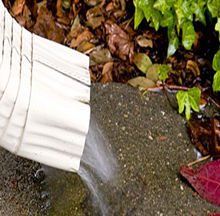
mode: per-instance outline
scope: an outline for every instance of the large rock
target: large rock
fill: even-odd
[[[219,208],[208,203],[198,195],[195,196],[194,191],[184,179],[180,177],[179,172],[181,165],[186,164],[196,159],[196,154],[187,134],[183,118],[170,105],[164,93],[148,93],[142,97],[137,90],[125,85],[115,84],[96,84],[92,87],[91,104],[91,111],[93,122],[93,128],[99,128],[105,137],[108,148],[111,148],[117,162],[116,172],[110,182],[103,182],[99,179],[95,179],[95,191],[99,193],[102,204],[95,208],[91,208],[90,201],[94,196],[90,196],[78,175],[61,171],[43,166],[43,173],[39,164],[16,157],[1,149],[0,154],[0,216],[24,215],[79,216],[89,215],[93,216],[102,215],[132,216],[137,215],[143,216],[168,215],[174,216],[191,215],[205,215],[209,212],[218,212]],[[21,188],[18,181],[22,182]],[[108,165],[104,163],[102,168]],[[106,161],[110,160],[107,156]],[[90,142],[89,136],[87,142]]]

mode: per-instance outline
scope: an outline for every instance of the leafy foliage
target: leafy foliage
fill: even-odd
[[[220,70],[216,72],[214,76],[213,85],[212,86],[214,91],[220,91]]]
[[[195,33],[193,22],[196,21],[200,22],[204,25],[206,25],[205,12],[208,10],[213,18],[218,17],[220,13],[220,0],[155,0],[134,0],[135,8],[135,27],[136,29],[144,18],[150,23],[150,26],[153,26],[157,31],[161,25],[161,27],[167,27],[167,30],[169,42],[168,48],[167,57],[169,57],[174,54],[178,47],[179,43],[178,36],[182,35],[182,43],[186,50],[190,50],[195,40],[196,36],[196,31]],[[220,21],[219,18],[215,28],[216,31],[220,31]]]
[[[186,119],[189,120],[190,118],[191,112],[190,114],[191,108],[191,106],[194,111],[199,112],[199,106],[201,91],[199,88],[194,87],[187,91],[179,91],[176,96],[177,98],[178,103],[179,107],[179,113],[182,113],[184,111],[184,107],[185,107],[185,111]]]
[[[219,42],[220,40],[220,0],[134,0],[135,10],[135,16],[134,25],[136,29],[144,18],[150,23],[150,26],[154,27],[157,32],[160,26],[167,28],[168,40],[169,40],[167,52],[167,57],[172,56],[176,51],[179,46],[179,36],[182,35],[182,43],[185,49],[190,50],[196,38],[196,34],[193,23],[194,21],[198,21],[204,25],[206,25],[206,21],[205,14],[207,10],[212,18],[217,18],[217,21],[215,25],[215,29],[219,34]],[[213,87],[213,91],[220,91],[220,53],[218,52],[215,56],[213,62],[213,69],[218,72],[214,75]]]
[[[159,79],[164,81],[165,80],[168,78],[169,68],[169,66],[167,65],[159,65],[158,70]]]
[[[220,91],[220,49],[215,55],[213,59],[213,61],[212,66],[215,71],[217,71],[214,76],[213,83],[212,88],[213,86],[213,91]]]

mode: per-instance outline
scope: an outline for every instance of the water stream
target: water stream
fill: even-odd
[[[78,173],[92,194],[93,202],[94,207],[98,209],[103,216],[108,215],[108,210],[109,206],[108,201],[105,195],[101,191],[100,187],[104,184],[108,183],[108,186],[111,186],[110,182],[114,177],[117,171],[116,170],[117,164],[116,160],[109,147],[110,146],[107,142],[107,140],[93,119],[92,119],[90,123],[90,128],[87,137],[83,154],[79,171]]]
[[[110,215],[110,203],[109,196],[107,196],[106,192],[113,190],[114,184],[114,180],[116,179],[118,166],[115,158],[111,150],[111,145],[110,145],[94,119],[91,119],[89,131],[87,135],[84,151],[81,160],[79,172],[75,173],[67,172],[46,166],[43,166],[36,174],[38,179],[42,178],[43,190],[41,197],[44,202],[45,209],[48,209],[48,216],[73,215],[81,215],[85,212],[91,212],[95,215],[106,216]],[[80,205],[83,212],[79,213],[81,210],[75,210]]]

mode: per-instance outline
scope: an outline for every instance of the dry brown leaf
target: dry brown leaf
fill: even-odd
[[[88,10],[86,14],[87,20],[88,20],[87,23],[88,26],[94,29],[100,26],[105,19],[103,14],[99,6],[99,5],[96,6]]]
[[[146,76],[146,77],[150,79],[156,83],[157,83],[158,79],[159,81],[158,70],[159,64],[154,64],[150,66],[147,71]]]
[[[95,6],[102,2],[102,0],[84,0],[85,3],[89,6]]]
[[[90,50],[95,47],[95,45],[87,41],[83,41],[78,45],[77,50],[78,51],[84,53],[89,50]]]
[[[25,5],[24,6],[23,10],[22,14],[21,14],[17,16],[16,17],[17,22],[22,26],[27,28],[29,31],[30,29],[32,25],[32,24],[29,11],[28,7]]]
[[[90,53],[90,66],[93,66],[98,64],[105,63],[111,60],[112,59],[111,54],[108,49],[104,48],[97,51],[93,51],[95,52]]]
[[[25,5],[25,0],[15,0],[15,1],[11,9],[12,16],[16,16],[20,14],[21,13],[22,13],[24,5]]]
[[[114,7],[113,2],[110,2],[106,7],[105,9],[107,13],[108,12],[115,10],[114,9]]]
[[[102,72],[102,77],[100,81],[103,83],[112,82],[113,80],[112,72],[113,68],[113,62],[107,62],[104,66]]]
[[[149,88],[155,87],[156,86],[154,82],[151,80],[145,77],[141,76],[137,77],[136,77],[129,80],[128,83],[129,84],[134,87],[139,87],[139,86],[146,89]]]
[[[187,63],[186,68],[190,70],[194,75],[195,77],[200,76],[200,71],[198,66],[197,63],[191,60],[188,60]]]
[[[107,62],[104,66],[102,71],[102,75],[105,75],[103,74],[110,72],[108,71],[112,71],[113,67],[113,62]]]
[[[203,109],[207,106],[208,102],[206,98],[205,98],[203,94],[200,96],[200,104],[199,105],[201,111]]]
[[[73,47],[77,47],[80,43],[84,41],[88,41],[92,39],[94,36],[95,35],[91,34],[93,33],[87,30],[84,31],[78,35],[76,39],[72,39],[70,47],[72,48]]]
[[[151,39],[147,39],[147,38],[141,35],[139,35],[136,39],[136,40],[139,45],[139,46],[144,47],[148,47],[153,48],[153,43]]]
[[[105,23],[106,33],[107,37],[106,39],[110,52],[125,61],[127,60],[131,63],[133,62],[134,52],[134,44],[130,39],[128,35],[115,23],[111,20],[107,20]]]
[[[45,38],[55,41],[59,43],[63,43],[64,39],[64,33],[62,28],[61,28],[55,23],[54,18],[52,15],[52,12],[48,10],[45,6],[42,6],[40,10],[39,14],[37,18],[37,21],[35,25],[33,30],[35,34],[39,35]]]
[[[91,69],[89,69],[90,77],[92,82],[95,82],[96,81],[96,77],[93,73]]]
[[[56,7],[57,9],[56,16],[61,18],[62,16],[63,18],[62,5],[62,4],[64,0],[57,0]]]
[[[215,157],[219,157],[220,155],[220,147],[219,143],[220,133],[219,124],[220,126],[219,116],[213,116],[212,119],[212,142],[210,142],[209,147],[209,152],[211,156]]]
[[[37,17],[37,12],[38,8],[37,4],[37,0],[26,0],[25,3],[26,1],[26,5],[29,9],[31,13],[32,19],[33,17],[36,22]]]

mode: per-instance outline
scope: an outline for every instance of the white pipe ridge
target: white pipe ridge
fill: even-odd
[[[90,108],[89,104],[90,96],[90,87],[89,58],[85,55],[64,46],[32,34],[18,24],[10,15],[0,0],[0,146],[17,155],[51,166],[64,170],[77,172],[80,165],[80,160],[82,155],[89,126],[90,114]]]

